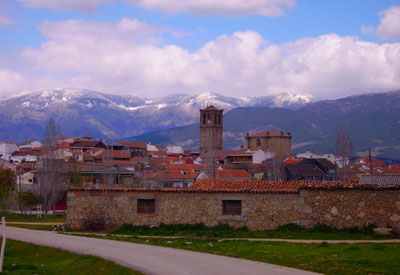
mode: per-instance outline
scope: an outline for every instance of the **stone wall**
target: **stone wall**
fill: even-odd
[[[390,227],[400,231],[400,190],[337,190],[333,191],[321,190],[301,190],[299,194],[303,212],[301,216],[301,224],[310,227],[319,224],[328,224],[338,228],[351,227],[356,226],[361,227],[373,224],[379,227]]]
[[[339,227],[365,226],[372,224],[385,227],[388,225],[400,231],[400,192],[396,190],[302,190],[298,193],[253,193],[245,192],[241,193],[217,192],[186,192],[144,191],[136,190],[126,191],[92,190],[80,188],[68,192],[68,203],[67,222],[72,229],[85,229],[86,225],[100,216],[104,221],[106,230],[115,228],[125,223],[136,225],[152,225],[156,226],[161,223],[170,224],[186,224],[203,223],[207,226],[214,226],[220,224],[227,224],[233,227],[247,226],[251,230],[258,230],[273,229],[280,225],[291,223],[297,223],[307,227],[311,227],[317,224],[327,224]],[[242,216],[222,216],[222,200],[242,200]],[[155,214],[137,214],[137,199],[155,199]]]

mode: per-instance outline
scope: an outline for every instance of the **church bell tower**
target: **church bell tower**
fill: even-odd
[[[200,109],[200,156],[204,159],[213,155],[215,156],[215,152],[223,149],[223,109],[219,109],[211,105],[203,109]]]

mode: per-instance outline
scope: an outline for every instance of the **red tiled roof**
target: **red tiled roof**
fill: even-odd
[[[251,177],[249,173],[247,171],[243,170],[217,170],[217,178],[220,179],[250,179]]]
[[[164,166],[166,170],[194,170],[195,166],[194,164],[178,164],[168,163],[164,165],[162,166]]]
[[[113,150],[110,152],[112,152],[111,154],[113,158],[119,158],[130,159],[131,157],[131,152],[127,150]]]
[[[145,173],[144,177],[147,179],[165,180],[172,179],[195,179],[201,173],[188,170],[146,170]]]
[[[76,141],[69,146],[72,148],[86,148],[101,147],[105,147],[105,146],[101,141],[91,140],[83,140],[79,141]]]
[[[73,144],[69,142],[63,142],[58,144],[57,143],[57,147],[63,148],[67,148],[71,146],[69,145]]]
[[[133,166],[133,163],[131,161],[125,160],[113,160],[113,164],[115,165],[126,166]]]
[[[254,180],[232,181],[226,180],[216,179],[218,180],[210,179],[200,179],[193,183],[188,189],[194,190],[211,191],[218,191],[216,190],[225,191],[230,191],[253,192],[272,192],[295,193],[300,190],[301,183],[297,181],[287,182],[277,182]]]
[[[371,162],[373,167],[378,166],[382,166],[384,165],[384,161],[375,159],[371,159]],[[360,162],[364,162],[368,167],[370,163],[369,158],[359,158],[358,161]]]
[[[146,149],[147,148],[147,144],[143,142],[133,142],[123,141],[119,141],[118,144],[121,145],[126,146],[124,147],[140,148]]]
[[[337,181],[328,182],[318,181],[300,181],[278,182],[260,181],[256,180],[248,181],[238,181],[234,182],[226,180],[201,179],[196,181],[188,189],[176,188],[101,188],[79,187],[71,187],[69,191],[96,191],[119,192],[178,192],[183,193],[188,192],[211,193],[297,193],[302,189],[327,190],[400,190],[400,185],[367,184],[358,184],[359,180]]]
[[[283,163],[286,164],[296,164],[302,161],[304,159],[286,159],[288,160],[284,160]]]
[[[289,135],[283,132],[275,130],[271,130],[273,131],[266,131],[255,133],[250,135],[250,137],[290,137]]]

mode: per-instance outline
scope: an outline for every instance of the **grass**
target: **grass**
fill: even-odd
[[[90,275],[97,274],[141,274],[141,273],[121,266],[114,263],[94,256],[82,255],[71,253],[54,248],[39,246],[12,240],[7,240],[4,265],[4,271],[11,274],[86,274]]]
[[[318,225],[311,229],[307,229],[295,224],[290,224],[278,227],[276,230],[256,231],[250,231],[246,228],[232,228],[227,225],[220,225],[208,228],[203,224],[192,224],[194,225],[182,224],[170,225],[162,224],[158,227],[138,226],[134,226],[130,224],[126,224],[111,233],[138,236],[142,235],[149,236],[186,236],[195,237],[218,238],[271,238],[294,239],[307,239],[330,240],[349,240],[372,239],[389,239],[391,236],[378,236],[373,233],[373,226],[365,228],[356,228],[338,229],[325,225]]]
[[[49,215],[46,217],[40,217],[40,218],[35,215],[19,214],[7,214],[6,217],[6,222],[43,222],[47,223],[51,222],[58,223],[65,223],[66,221],[66,217],[64,216],[56,216]]]
[[[389,244],[365,243],[361,244],[329,244],[325,242],[317,244],[289,243],[285,242],[261,242],[239,241],[227,241],[219,242],[215,240],[205,239],[179,239],[175,240],[155,239],[123,238],[112,236],[103,237],[104,238],[163,246],[222,255],[258,261],[327,274],[400,274],[400,244],[397,243]]]

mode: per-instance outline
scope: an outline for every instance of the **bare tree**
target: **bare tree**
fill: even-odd
[[[338,155],[340,155],[342,160],[341,159],[343,168],[349,161],[349,160],[353,153],[353,145],[349,134],[347,130],[343,128],[339,128],[337,134],[336,147]],[[346,178],[346,169],[344,169],[344,173],[345,173],[344,177]]]
[[[285,167],[283,163],[283,160],[279,158],[274,158],[266,161],[265,161],[264,165],[265,173],[264,178],[271,181],[280,181],[284,180],[284,174]]]
[[[56,142],[57,138],[61,137],[59,125],[51,117],[47,122],[44,136],[42,141],[44,148],[44,150],[38,162],[37,176],[39,187],[39,192],[45,216],[47,216],[48,211],[55,208],[56,204],[60,199],[66,186],[63,182],[65,177],[65,166],[63,160],[57,159],[57,153]]]
[[[114,164],[113,157],[113,148],[110,142],[108,141],[103,142],[106,144],[106,148],[103,152],[102,162],[104,166],[104,172],[103,177],[105,186],[114,184],[114,173],[113,168]]]

